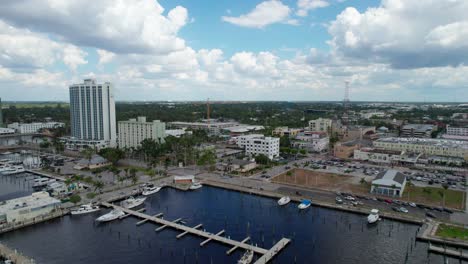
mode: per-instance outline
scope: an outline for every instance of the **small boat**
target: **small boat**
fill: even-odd
[[[238,264],[247,264],[251,263],[253,259],[254,253],[252,250],[247,250],[243,255],[241,258],[238,262]]]
[[[335,197],[337,198],[335,200],[337,204],[343,204],[343,200],[339,197]]]
[[[71,215],[78,215],[90,213],[95,212],[100,210],[100,207],[97,205],[87,204],[83,204],[85,205],[81,205],[78,209],[71,211]]]
[[[189,188],[190,190],[194,190],[198,189],[202,187],[202,184],[199,182],[193,182],[191,186]]]
[[[110,212],[97,218],[96,221],[101,222],[107,222],[112,221],[126,214],[121,210],[119,209],[115,209]]]
[[[10,167],[2,172],[2,174],[7,175],[11,175],[25,172],[25,170],[23,166],[10,166]]]
[[[147,196],[158,192],[159,190],[160,192],[161,187],[158,187],[155,186],[151,187],[145,187],[142,193],[142,195]]]
[[[130,209],[138,206],[144,203],[147,198],[145,197],[139,198],[129,197],[129,198],[121,202],[120,205],[125,208]]]
[[[368,215],[367,220],[369,224],[375,223],[376,222],[380,219],[379,214],[379,210],[375,209],[372,209],[370,214]]]
[[[291,200],[289,196],[285,196],[278,200],[278,205],[282,206],[288,204]]]
[[[300,204],[299,203],[298,208],[302,210],[305,209],[306,209],[311,206],[311,201],[309,200],[303,199],[305,200],[302,200]]]

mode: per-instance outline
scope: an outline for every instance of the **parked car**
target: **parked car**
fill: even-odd
[[[406,208],[402,207],[399,208],[400,212],[404,213],[408,213],[408,210]]]

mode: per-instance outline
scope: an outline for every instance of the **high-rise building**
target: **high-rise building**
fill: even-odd
[[[161,122],[158,120],[153,120],[153,122],[146,122],[146,117],[141,116],[136,119],[131,119],[127,121],[118,121],[118,128],[119,148],[129,148],[133,147],[135,148],[141,145],[141,142],[145,139],[153,139],[157,142],[162,143],[164,142],[165,134],[165,123]]]
[[[273,137],[265,137],[264,135],[256,134],[249,135],[245,135],[237,137],[237,145],[245,150],[247,155],[257,155],[262,154],[266,156],[270,159],[278,158],[279,154],[279,145],[280,139]]]
[[[328,133],[332,125],[332,121],[331,119],[321,118],[317,118],[319,119],[311,120],[309,122],[309,130],[313,132],[326,132]]]
[[[74,148],[79,148],[85,146],[89,146],[98,148],[107,147],[116,147],[116,127],[115,104],[112,84],[108,82],[102,83],[98,83],[93,79],[85,79],[83,83],[79,84],[74,84],[69,87],[70,95],[71,137],[69,144]]]

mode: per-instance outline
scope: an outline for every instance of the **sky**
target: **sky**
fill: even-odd
[[[34,101],[53,100],[68,101],[68,86],[80,82],[86,78],[95,78],[99,82],[113,82],[115,89],[115,96],[118,101],[205,100],[265,100],[300,101],[343,100],[345,83],[349,82],[351,101],[433,101],[468,102],[468,0],[205,0],[201,1],[181,0],[2,0],[0,11],[0,97],[5,101]]]

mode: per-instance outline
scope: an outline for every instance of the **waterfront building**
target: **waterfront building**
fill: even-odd
[[[459,157],[468,160],[468,141],[462,141],[442,139],[420,138],[383,138],[377,140],[373,143],[376,148],[388,150],[404,151],[409,152],[416,153],[420,153],[424,154],[428,156],[440,156]]]
[[[326,132],[314,132],[306,131],[302,133],[301,133],[296,136],[294,140],[292,140],[291,145],[295,148],[304,149],[308,151],[309,152],[322,152],[327,150],[329,146],[329,137],[328,137]]]
[[[253,156],[261,154],[267,156],[270,160],[279,157],[279,147],[280,139],[273,137],[266,137],[260,134],[253,134],[249,135],[245,135],[237,137],[237,145],[242,148],[243,148],[247,155],[253,155]]]
[[[31,134],[40,132],[40,130],[45,129],[52,129],[62,127],[66,126],[64,125],[66,124],[59,122],[44,122],[24,123],[16,123],[18,122],[7,125],[9,126],[7,127],[13,129],[18,133],[23,134]]]
[[[108,160],[99,155],[95,154],[90,158],[92,159],[87,159],[85,158],[78,160],[74,167],[72,168],[79,170],[85,169],[89,169],[91,170],[109,166],[112,164]]]
[[[402,127],[400,132],[400,136],[402,137],[417,138],[431,138],[431,135],[433,131],[437,128],[433,125],[425,124],[407,124]]]
[[[164,138],[166,137],[165,130],[165,124],[159,120],[154,120],[151,122],[146,122],[146,117],[141,116],[136,119],[131,119],[127,121],[118,121],[118,142],[119,148],[136,148],[141,145],[141,142],[146,139],[152,139],[160,143],[164,143]]]
[[[113,86],[110,82],[98,83],[93,79],[85,79],[83,83],[70,85],[69,89],[70,95],[71,134],[72,137],[66,145],[70,148],[74,148],[79,149],[88,146],[97,148],[110,147],[115,147],[117,143],[116,130],[115,105],[113,90]]]
[[[61,204],[60,200],[50,197],[49,193],[43,191],[33,193],[29,196],[3,201],[0,204],[0,223],[14,223],[32,220],[35,218],[47,215],[59,208]]]
[[[448,139],[464,140],[468,140],[468,126],[458,127],[447,125],[446,128],[446,133],[441,137]]]
[[[403,174],[395,170],[387,170],[378,174],[372,182],[371,193],[375,194],[388,196],[395,197],[402,197],[406,184],[406,176]]]
[[[195,178],[193,175],[186,175],[182,176],[174,176],[174,183],[177,184],[192,184],[194,182]]]
[[[308,126],[309,131],[316,132],[326,132],[328,133],[332,126],[332,121],[331,119],[321,118],[317,118],[319,119],[311,120],[309,122],[309,128]]]

